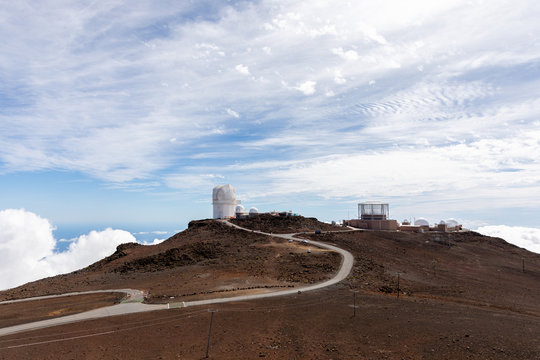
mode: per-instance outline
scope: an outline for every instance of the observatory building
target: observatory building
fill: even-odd
[[[371,201],[358,204],[358,219],[343,220],[343,225],[350,226],[361,229],[376,230],[381,230],[419,232],[427,232],[431,231],[444,232],[462,231],[462,225],[455,219],[443,220],[431,227],[429,223],[425,218],[416,218],[413,225],[409,220],[405,219],[401,225],[395,220],[389,219],[389,204],[381,202]]]
[[[344,223],[351,226],[362,229],[381,230],[397,230],[399,226],[398,221],[389,219],[389,204],[380,202],[371,201],[371,202],[358,203],[358,219],[345,220]]]
[[[443,220],[431,226],[426,218],[420,217],[415,220],[413,225],[409,224],[402,223],[399,229],[400,231],[419,232],[437,231],[438,232],[449,232],[462,231],[462,225],[456,220],[452,218],[445,221]]]
[[[360,220],[387,220],[389,213],[389,203],[373,202],[367,202],[363,203],[358,203],[358,212]]]
[[[212,200],[213,208],[213,219],[221,219],[234,218],[236,214],[236,207],[242,202],[236,199],[236,191],[234,187],[229,184],[224,185],[219,185],[213,188]],[[243,208],[242,206],[238,209],[242,212]]]

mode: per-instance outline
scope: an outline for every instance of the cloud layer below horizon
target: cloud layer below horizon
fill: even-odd
[[[0,290],[18,286],[28,282],[51,276],[70,272],[87,266],[113,253],[119,244],[136,241],[135,237],[126,231],[108,228],[102,231],[92,231],[88,234],[72,240],[67,250],[62,252],[56,252],[57,242],[53,235],[53,227],[48,220],[33,213],[18,209],[8,209],[0,211]]]
[[[87,235],[83,235],[73,240],[68,249],[63,252],[54,252],[58,241],[53,235],[53,228],[48,220],[33,213],[19,209],[7,209],[0,211],[0,290],[18,286],[28,282],[43,278],[73,271],[87,266],[113,253],[119,244],[136,241],[135,237],[128,231],[108,229],[101,231],[92,231]],[[532,228],[501,226],[485,226],[476,230],[484,235],[500,237],[510,243],[540,254],[540,229]],[[155,239],[150,245],[154,245],[164,241]]]
[[[502,225],[496,225],[494,226],[485,226],[479,227],[476,231],[484,235],[501,238],[510,243],[536,253],[540,255],[540,229],[536,228],[518,227]]]

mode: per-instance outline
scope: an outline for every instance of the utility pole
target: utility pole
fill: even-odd
[[[398,271],[397,276],[397,297],[399,300],[400,290],[400,274]]]
[[[208,338],[207,343],[206,354],[206,358],[210,357],[209,356],[210,338],[211,337],[212,325],[214,313],[214,311],[211,311],[211,316],[209,328]],[[209,309],[208,311],[210,311]]]
[[[356,292],[353,292],[354,296],[353,309],[353,317],[357,316],[356,315]]]
[[[522,271],[524,274],[525,270],[524,257],[523,259],[522,257]]]

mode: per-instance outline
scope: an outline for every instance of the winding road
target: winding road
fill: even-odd
[[[120,304],[57,318],[7,327],[0,329],[0,337],[16,333],[70,323],[111,316],[183,307],[197,306],[231,302],[251,300],[296,294],[300,292],[312,291],[333,285],[345,279],[349,274],[353,266],[354,258],[352,254],[345,250],[325,243],[310,240],[306,240],[308,244],[339,253],[342,257],[340,269],[334,277],[324,282],[305,287],[258,294],[202,300],[153,305],[143,304],[144,294],[141,290],[125,289],[103,290],[68,293],[60,295],[52,295],[23,299],[4,301],[0,302],[0,305],[18,302],[39,300],[51,298],[107,292],[121,292],[126,293],[126,297]],[[250,230],[231,223],[225,220],[220,220],[226,225],[246,231],[295,241],[300,241],[294,236],[300,233],[288,234],[274,234]]]

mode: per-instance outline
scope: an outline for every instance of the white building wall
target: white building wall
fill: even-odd
[[[222,203],[214,203],[213,206],[213,219],[234,218],[235,216],[235,204]]]

